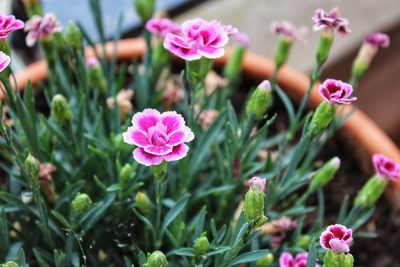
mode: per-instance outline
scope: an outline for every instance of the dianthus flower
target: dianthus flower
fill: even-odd
[[[189,148],[185,143],[192,141],[194,138],[194,134],[185,124],[184,118],[179,114],[174,111],[170,111],[161,113],[154,109],[146,109],[142,112],[139,112],[134,115],[132,119],[132,124],[123,135],[123,139],[125,143],[137,146],[133,153],[133,156],[138,163],[148,166],[157,165],[161,164],[164,160],[168,162],[178,160],[186,156]]]

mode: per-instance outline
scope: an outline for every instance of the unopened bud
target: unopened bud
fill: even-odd
[[[335,105],[331,105],[325,101],[323,101],[317,108],[308,126],[307,133],[311,135],[313,137],[315,137],[322,133],[332,121],[334,119],[335,113]]]
[[[121,182],[124,184],[125,184],[132,178],[134,171],[131,165],[129,164],[125,164],[121,169],[119,173],[119,177]]]
[[[268,253],[267,255],[260,259],[255,262],[256,267],[267,267],[271,266],[272,262],[273,264],[274,257],[272,253]]]
[[[194,243],[193,247],[196,257],[200,257],[204,255],[208,252],[210,248],[210,244],[207,238],[208,237],[203,236],[198,238],[197,238]]]
[[[310,184],[309,187],[311,192],[315,192],[317,189],[321,188],[331,181],[336,173],[340,166],[340,160],[338,157],[334,157],[322,166],[316,173],[312,179]]]
[[[78,214],[83,212],[89,208],[92,203],[92,202],[89,196],[85,193],[78,193],[75,198],[72,202],[72,208],[74,212],[78,213]]]
[[[82,40],[82,33],[78,26],[73,22],[71,20],[67,26],[64,33],[64,39],[68,46],[79,52],[82,52],[83,47]]]
[[[260,178],[258,177],[254,177],[249,181],[250,187],[249,191],[246,194],[244,203],[244,207],[243,211],[247,220],[247,221],[256,223],[258,226],[266,221],[266,217],[264,215],[264,200],[265,196],[264,192],[265,183],[265,179]]]
[[[29,181],[29,186],[32,191],[34,191],[38,188],[39,184],[38,182],[39,172],[39,163],[36,158],[34,158],[30,153],[24,163],[24,169],[28,177]]]
[[[286,63],[289,55],[292,44],[293,43],[292,40],[288,39],[289,38],[281,37],[283,38],[279,38],[279,40],[277,52],[275,56],[275,61],[276,69],[278,69]]]
[[[343,253],[339,254],[335,254],[334,252],[330,250],[325,255],[324,262],[324,266],[329,267],[353,267],[354,261],[352,254],[348,253],[347,254]]]
[[[271,86],[269,81],[265,80],[258,86],[250,98],[247,104],[246,110],[249,115],[252,114],[257,118],[255,119],[261,119],[264,114],[266,111],[270,103],[271,97]]]
[[[137,192],[135,196],[135,202],[138,209],[141,213],[147,216],[148,216],[152,213],[153,205],[151,201],[148,197],[146,193],[142,192]]]
[[[136,11],[139,15],[143,21],[145,21],[149,20],[152,16],[155,10],[155,6],[156,0],[134,0],[134,5],[136,9]]]
[[[236,46],[233,51],[224,69],[224,77],[230,81],[235,80],[237,80],[241,71],[242,62],[245,51],[245,48],[242,46]]]
[[[333,33],[331,30],[327,30],[322,32],[320,37],[318,46],[317,51],[317,61],[318,65],[322,65],[327,59],[329,55],[332,45],[334,37]]]
[[[309,249],[310,244],[312,240],[310,236],[308,235],[303,235],[299,236],[296,240],[296,245],[301,248],[305,250]]]
[[[72,119],[72,114],[70,106],[67,100],[63,95],[58,94],[53,97],[51,105],[51,115],[56,122],[58,124],[63,127],[67,126],[70,122]]]
[[[357,197],[355,199],[355,205],[361,207],[365,209],[372,207],[382,195],[388,183],[388,180],[383,178],[378,175],[373,175],[375,176],[371,177],[358,193]]]
[[[89,75],[89,81],[91,85],[92,86],[98,89],[101,93],[105,93],[107,89],[107,82],[104,76],[104,74],[99,61],[95,57],[91,57],[86,60],[86,66],[88,67]]]
[[[165,267],[169,264],[168,263],[166,256],[160,251],[156,251],[152,253],[151,254],[148,258],[148,260],[146,264],[145,263],[145,267]]]

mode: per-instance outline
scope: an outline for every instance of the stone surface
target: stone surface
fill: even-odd
[[[333,61],[353,48],[359,45],[364,36],[373,31],[384,30],[395,24],[400,22],[400,0],[354,0],[350,1],[336,0],[301,0],[250,0],[246,1],[242,0],[216,0],[212,1],[208,1],[179,16],[177,21],[183,21],[189,18],[200,17],[207,19],[217,19],[226,24],[232,24],[240,30],[249,34],[251,41],[250,49],[254,51],[270,57],[274,55],[277,43],[276,38],[270,33],[270,21],[288,20],[297,25],[306,25],[309,29],[308,44],[304,45],[300,44],[296,44],[293,49],[289,62],[291,66],[304,71],[308,71],[312,69],[314,65],[314,55],[318,40],[319,34],[311,31],[312,22],[311,17],[315,9],[319,7],[327,9],[337,6],[340,8],[342,16],[349,19],[351,28],[353,33],[346,37],[337,37],[334,44],[331,57],[328,63]]]

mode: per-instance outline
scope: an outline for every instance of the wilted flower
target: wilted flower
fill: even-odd
[[[25,31],[28,32],[26,38],[26,42],[27,46],[32,46],[40,39],[46,38],[50,37],[53,33],[62,31],[62,27],[56,15],[52,13],[48,13],[43,17],[37,16],[33,16],[30,20],[26,22],[25,27]]]
[[[279,259],[279,266],[282,267],[306,267],[307,265],[308,252],[302,252],[297,254],[294,258],[292,254],[288,252],[283,252],[285,253],[282,253]],[[316,267],[320,266],[317,264],[316,264]]]
[[[223,78],[214,71],[209,71],[205,79],[205,84],[207,95],[211,95],[217,88],[224,87],[228,85],[229,81]]]
[[[39,181],[45,180],[50,181],[52,180],[52,178],[51,174],[57,170],[55,166],[53,164],[49,163],[40,163],[39,166]]]
[[[167,80],[164,86],[166,86],[165,87],[162,94],[162,100],[167,110],[172,106],[178,104],[183,99],[184,95],[184,91],[181,87],[179,81],[174,77],[170,79]]]
[[[172,53],[181,58],[188,61],[197,60],[203,57],[212,59],[222,57],[225,51],[224,46],[229,42],[229,35],[235,33],[235,28],[231,27],[223,26],[219,21],[215,20],[208,22],[202,19],[194,19],[186,21],[182,25],[182,32],[179,36],[173,33],[168,33],[164,41],[164,47]]]
[[[313,16],[312,19],[314,22],[313,30],[316,31],[322,30],[322,29],[330,31],[338,30],[336,31],[343,36],[349,34],[351,31],[349,27],[348,28],[349,23],[348,20],[342,17],[339,17],[339,10],[336,6],[336,8],[334,8],[328,12],[320,8],[315,11]]]
[[[153,18],[148,21],[145,26],[148,31],[160,37],[165,38],[165,36],[169,33],[180,35],[179,34],[181,31],[181,27],[170,19],[166,18]]]
[[[0,15],[0,40],[5,39],[6,39],[11,32],[24,28],[24,22],[18,19],[11,15]]]
[[[184,118],[179,114],[174,111],[165,112],[161,114],[156,109],[146,109],[142,112],[139,112],[134,115],[132,119],[132,124],[123,135],[124,143],[138,146],[133,153],[133,157],[141,164],[148,166],[161,164],[164,160],[168,162],[171,161],[175,161],[185,157],[189,149],[185,143],[192,141],[194,138],[194,134],[185,124]]]
[[[217,110],[211,109],[204,110],[199,114],[198,115],[199,110],[199,106],[195,106],[194,111],[195,115],[198,116],[198,123],[202,126],[203,130],[207,130],[213,123],[218,116],[219,112]]]
[[[286,39],[291,42],[295,41],[299,40],[297,41],[305,42],[308,31],[307,27],[303,26],[302,26],[298,28],[291,23],[287,21],[283,21],[277,22],[276,21],[271,23],[271,31],[278,36]]]
[[[0,52],[0,72],[4,71],[9,65],[11,61],[11,59],[8,55],[1,51]]]
[[[324,83],[319,86],[319,92],[322,97],[330,104],[336,103],[337,104],[350,104],[358,99],[356,98],[358,97],[351,97],[353,90],[352,86],[350,84],[343,82],[339,80],[330,79],[326,79]]]
[[[119,108],[120,117],[123,121],[129,113],[133,111],[133,106],[131,101],[134,95],[134,91],[129,89],[121,89],[117,94],[116,98],[112,97],[107,98],[107,106],[111,109],[113,109],[115,105],[115,101],[116,102]]]
[[[270,239],[271,245],[274,248],[279,248],[281,243],[286,237],[289,232],[297,227],[297,225],[296,221],[291,219],[291,218],[284,216],[280,218],[272,221],[261,226],[260,230],[263,235],[272,235]]]
[[[344,226],[339,224],[329,226],[321,235],[320,238],[320,244],[324,249],[333,251],[336,254],[347,253],[350,251],[349,244],[353,241],[352,234],[352,230],[348,229]]]
[[[400,179],[400,164],[392,160],[381,154],[374,154],[372,158],[373,163],[375,171],[379,176],[386,178],[393,181]]]
[[[54,203],[57,198],[57,195],[54,186],[52,178],[52,173],[56,171],[56,167],[53,164],[49,163],[39,163],[39,176],[38,178],[40,186],[42,190],[49,200]]]
[[[383,33],[376,32],[370,34],[365,37],[364,42],[370,45],[375,46],[381,48],[386,48],[389,46],[390,42],[390,38],[387,34]]]

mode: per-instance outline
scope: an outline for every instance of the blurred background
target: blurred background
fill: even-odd
[[[250,50],[272,58],[275,52],[277,41],[269,29],[270,22],[277,20],[287,20],[299,26],[304,25],[309,28],[308,44],[295,44],[291,54],[289,65],[308,74],[314,67],[314,55],[316,48],[319,34],[311,31],[312,22],[311,17],[315,9],[319,7],[330,9],[336,6],[340,8],[341,16],[349,19],[352,32],[349,36],[343,37],[337,36],[333,46],[331,57],[324,69],[323,76],[346,80],[349,78],[351,64],[365,35],[372,32],[379,31],[389,34],[391,38],[391,43],[390,47],[379,52],[367,74],[361,81],[357,95],[359,99],[358,103],[361,109],[392,137],[395,142],[400,146],[400,0],[354,0],[350,1],[336,0],[278,0],[158,0],[158,10],[167,10],[179,23],[189,18],[200,17],[207,19],[217,19],[226,24],[232,24],[250,36],[251,42]],[[105,16],[106,32],[108,38],[112,39],[120,16],[123,16],[123,27],[124,37],[131,37],[139,34],[142,26],[138,17],[134,12],[132,0],[101,0]],[[79,21],[90,32],[95,32],[93,20],[90,15],[88,1],[84,0],[42,0],[46,12],[54,12],[60,19],[63,25],[67,24],[69,20]],[[22,31],[20,36],[14,36],[13,43],[19,53],[15,57],[13,69],[17,70],[38,59],[39,54],[34,51],[29,51],[24,45],[24,37]],[[13,13],[21,19],[24,15],[19,0],[0,0],[0,12],[4,14]],[[98,36],[91,36],[96,40]]]

